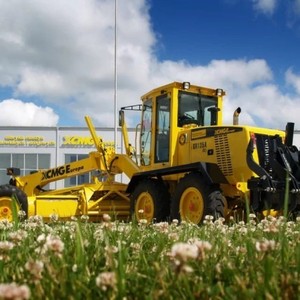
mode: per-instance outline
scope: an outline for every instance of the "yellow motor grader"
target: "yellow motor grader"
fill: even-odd
[[[188,221],[198,224],[202,222],[205,215],[211,215],[216,218],[222,217],[235,210],[244,210],[247,202],[251,211],[260,212],[273,210],[282,211],[285,204],[290,212],[296,214],[299,209],[300,178],[299,151],[293,144],[294,123],[287,123],[286,131],[238,125],[239,108],[234,112],[233,125],[222,125],[222,105],[225,92],[220,88],[215,89],[192,85],[188,82],[174,82],[155,89],[142,96],[142,103],[121,108],[119,117],[126,153],[122,154],[115,153],[114,148],[106,147],[97,134],[90,118],[85,117],[97,150],[90,153],[88,158],[46,170],[39,170],[25,176],[19,176],[21,171],[11,166],[7,169],[7,174],[11,176],[10,184],[0,186],[0,218],[12,219],[12,199],[16,199],[19,209],[24,210],[27,216],[38,215],[42,216],[47,220],[54,213],[64,220],[75,216],[88,215],[91,220],[100,220],[104,214],[111,214],[117,218],[130,219],[133,215],[137,220],[145,219],[149,222],[175,219]],[[100,179],[95,175],[91,183],[55,190],[46,190],[45,186],[50,182],[92,171],[104,174]],[[134,148],[129,142],[125,119],[126,111],[138,111],[142,117],[136,132],[136,144]],[[130,180],[126,184],[115,181],[116,175],[125,173]]]

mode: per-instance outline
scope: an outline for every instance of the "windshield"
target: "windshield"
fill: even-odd
[[[217,104],[217,97],[205,96],[204,95],[180,91],[179,94],[178,124],[179,127],[189,124],[195,124],[201,126],[215,125],[217,123],[216,116],[216,112],[218,111]]]

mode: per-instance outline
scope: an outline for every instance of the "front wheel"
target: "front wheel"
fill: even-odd
[[[10,221],[14,220],[13,219],[13,211],[12,206],[13,196],[16,201],[17,207],[17,211],[21,210],[24,211],[26,216],[27,216],[28,210],[28,203],[26,194],[21,190],[14,186],[7,184],[8,185],[4,185],[0,186],[0,220],[2,219],[6,219]]]
[[[163,182],[153,179],[147,179],[138,183],[136,187],[131,196],[131,214],[138,222],[142,219],[146,219],[148,223],[154,221],[158,222],[165,221],[169,214],[169,205],[170,199],[168,191]]]
[[[188,174],[180,180],[175,190],[174,195],[171,202],[171,220],[175,219],[187,221],[196,224],[200,224],[203,220],[206,215],[212,215],[216,219],[220,217],[224,217],[225,213],[225,207],[226,201],[224,197],[219,190],[214,187],[210,185],[205,184],[200,174]]]

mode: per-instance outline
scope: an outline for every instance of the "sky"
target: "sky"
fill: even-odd
[[[89,115],[96,126],[114,127],[115,123],[114,114],[115,110],[114,101],[115,40],[117,52],[116,58],[117,80],[117,110],[123,106],[140,103],[140,96],[161,85],[176,81],[189,81],[193,84],[215,88],[223,88],[226,92],[223,111],[224,124],[232,124],[233,111],[241,106],[240,124],[283,129],[287,122],[295,122],[295,128],[300,130],[300,0],[117,0],[117,34],[115,38],[115,0],[0,0],[0,126],[85,126],[84,116]],[[130,118],[129,125],[134,126],[134,122]]]

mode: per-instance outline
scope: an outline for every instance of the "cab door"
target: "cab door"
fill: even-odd
[[[156,113],[155,136],[155,158],[154,163],[162,163],[169,162],[170,152],[170,99],[168,94],[157,96],[156,101]]]

